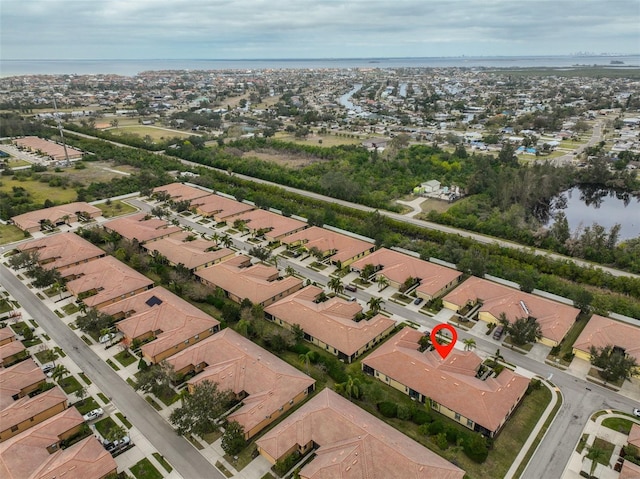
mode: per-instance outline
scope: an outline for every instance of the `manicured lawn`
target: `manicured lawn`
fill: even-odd
[[[131,473],[138,479],[162,479],[162,475],[153,465],[146,457],[140,461],[130,468]]]
[[[34,354],[34,355],[38,360],[41,364],[43,364],[48,361],[45,360],[48,353],[47,351],[39,351]],[[57,359],[57,354],[56,357],[55,359]]]
[[[79,311],[79,307],[74,303],[70,303],[62,307],[61,309],[68,315],[74,314],[75,312]]]
[[[84,382],[88,385],[91,385],[92,383],[90,379],[83,373],[79,373],[79,375]]]
[[[116,200],[109,204],[103,203],[94,205],[102,211],[102,217],[109,218],[127,214],[137,211],[134,207],[120,200]]]
[[[136,362],[137,358],[128,351],[125,350],[120,352],[113,357],[121,364],[121,365],[125,367]]]
[[[24,233],[20,229],[13,225],[8,225],[0,224],[0,244],[6,244],[21,240],[25,238]]]
[[[159,405],[152,397],[147,395],[146,397],[145,395],[145,400],[151,405],[158,411],[162,410],[162,406]]]
[[[93,397],[89,396],[89,397],[75,403],[74,405],[77,409],[80,414],[85,414],[92,410],[96,409],[100,407],[96,401]]]
[[[605,453],[604,455],[598,462],[603,465],[608,466],[613,452],[615,447],[615,445],[601,438],[597,437],[595,438],[592,448],[602,449]]]
[[[133,426],[132,425],[123,414],[124,413],[118,412],[115,413],[115,414],[127,429],[129,429]]]
[[[58,384],[67,394],[72,394],[78,390],[82,387],[78,381],[74,376],[69,376],[60,380]]]
[[[98,396],[105,405],[109,403],[111,401],[102,393],[98,393]]]
[[[0,299],[0,314],[6,313],[14,309],[12,304],[8,300],[3,298],[4,299]]]
[[[120,369],[114,362],[109,359],[106,360],[107,364],[109,364],[115,371],[119,371]]]
[[[603,420],[602,425],[611,429],[618,432],[628,435],[634,423],[631,420],[619,418],[607,418]]]
[[[166,471],[170,473],[173,469],[172,467],[160,453],[155,452],[153,453],[152,453],[154,457],[163,467]]]
[[[220,471],[228,478],[234,477],[233,476],[233,475],[220,461],[216,461],[216,465],[215,463],[216,468]]]
[[[110,417],[105,417],[95,423],[95,427],[102,437],[106,438],[110,431],[118,426]]]
[[[250,447],[245,447],[236,457],[238,458],[237,461],[232,457],[226,454],[225,453],[225,458],[236,470],[240,471],[245,467],[253,460],[253,456],[257,448],[254,442],[248,446]]]
[[[212,444],[214,442],[222,436],[222,432],[220,430],[216,430],[216,431],[206,434],[202,437],[208,444]]]

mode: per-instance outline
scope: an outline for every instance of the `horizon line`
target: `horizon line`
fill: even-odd
[[[279,58],[275,57],[267,58],[206,58],[202,57],[188,58],[78,58],[24,58],[0,59],[0,62],[23,61],[49,61],[53,62],[60,61],[167,61],[165,60],[178,61],[287,61],[320,60],[338,61],[351,60],[392,60],[397,59],[401,60],[412,59],[439,59],[462,58],[524,58],[575,57],[579,58],[583,57],[634,56],[639,56],[640,53],[578,53],[560,54],[511,55],[469,55],[463,54],[459,55],[437,56],[388,56],[366,57],[285,57]]]

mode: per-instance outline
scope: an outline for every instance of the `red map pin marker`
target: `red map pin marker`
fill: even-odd
[[[448,324],[438,324],[431,332],[430,338],[433,346],[443,359],[447,357],[454,347],[457,340],[457,333],[454,327]],[[451,332],[452,338],[451,342],[448,344],[438,344],[436,333],[442,329],[445,329]]]

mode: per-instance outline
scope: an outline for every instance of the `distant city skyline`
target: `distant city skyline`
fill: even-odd
[[[581,52],[631,54],[640,53],[640,0],[532,0],[525,2],[497,0],[397,0],[393,2],[374,0],[233,0],[173,0],[166,2],[151,0],[0,0],[0,51],[2,60],[25,59],[53,60],[60,59],[260,59],[428,57],[477,56],[566,55]]]

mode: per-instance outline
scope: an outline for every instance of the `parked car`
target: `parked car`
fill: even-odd
[[[424,299],[419,297],[415,299],[413,303],[416,305],[418,305],[422,303]]]
[[[348,284],[344,286],[345,290],[352,292],[356,292],[357,291],[357,287],[356,286],[351,284]]]
[[[497,326],[494,331],[493,336],[494,339],[499,340],[503,334],[504,328],[501,324],[500,326]]]
[[[634,408],[633,411],[633,415],[637,417],[640,417],[640,408]]]
[[[100,417],[104,414],[104,412],[102,408],[98,408],[89,412],[83,416],[83,419],[88,422],[96,419]]]
[[[352,296],[351,297],[350,296],[348,300],[349,302],[353,302],[357,301],[357,298],[356,298]]]
[[[108,333],[108,334],[101,336],[99,339],[100,344],[104,344],[109,342],[117,335],[114,333]]]
[[[119,449],[123,449],[131,443],[129,436],[125,436],[121,439],[116,441],[111,442],[104,440],[103,445],[108,452],[112,453]]]
[[[41,371],[42,369],[43,373],[49,377],[52,377],[53,371],[55,369],[55,365],[51,362],[50,363],[46,363],[41,366]]]

